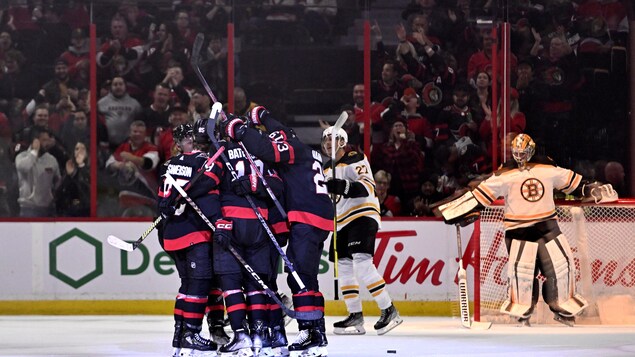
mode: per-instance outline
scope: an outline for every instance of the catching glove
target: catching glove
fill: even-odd
[[[328,192],[331,193],[341,195],[347,195],[349,191],[350,187],[350,182],[346,180],[342,179],[333,179],[325,182],[326,187]]]
[[[218,219],[215,224],[215,231],[213,237],[215,242],[224,249],[227,250],[229,247],[233,238],[233,222],[229,220],[223,219]]]

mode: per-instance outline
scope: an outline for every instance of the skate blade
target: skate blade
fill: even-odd
[[[254,356],[253,351],[249,348],[244,348],[239,350],[230,352],[219,352],[218,356],[221,357],[252,357]]]
[[[471,329],[478,330],[489,330],[492,324],[491,322],[485,322],[473,321],[470,326],[469,328]]]
[[[319,346],[315,346],[302,351],[291,351],[290,354],[291,357],[326,357],[326,355],[322,355],[325,349]]]
[[[558,317],[554,317],[554,320],[568,327],[574,327],[575,325],[575,320],[568,320]]]
[[[351,326],[344,328],[335,327],[333,331],[334,334],[339,335],[362,335],[366,333],[366,331],[362,325],[357,325],[359,326]]]
[[[289,347],[283,346],[279,347],[272,348],[272,350],[273,356],[278,357],[288,357],[290,356],[288,348]]]
[[[391,320],[389,324],[383,328],[377,330],[377,334],[379,335],[383,335],[390,331],[402,323],[403,321],[400,316],[398,316]]]
[[[215,351],[201,351],[190,349],[181,349],[179,356],[184,357],[217,357],[217,352]]]

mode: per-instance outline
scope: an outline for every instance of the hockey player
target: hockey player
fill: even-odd
[[[165,223],[161,230],[162,246],[175,262],[181,282],[174,309],[175,329],[172,345],[176,356],[184,356],[197,353],[212,354],[217,347],[215,343],[201,336],[202,325],[212,281],[213,273],[211,258],[211,232],[201,218],[188,206],[183,203],[173,202],[178,194],[170,185],[164,182],[159,188],[158,197],[159,212],[164,217]],[[209,158],[207,154],[195,147],[195,137],[192,125],[183,123],[174,130],[174,137],[181,153],[167,161],[162,167],[162,178],[166,172],[171,174],[177,181],[185,186]],[[221,165],[215,164],[204,168],[208,171],[188,188],[188,193],[207,216],[213,219],[219,217],[220,207],[217,194],[209,194],[218,184]]]
[[[303,291],[290,273],[287,280],[293,294],[292,298],[295,310],[324,310],[324,297],[319,291],[318,276],[319,263],[325,240],[333,229],[333,207],[324,183],[321,154],[300,141],[292,130],[279,122],[262,106],[253,109],[248,118],[252,125],[248,125],[238,118],[221,123],[222,131],[233,140],[241,141],[251,153],[266,162],[276,164],[276,169],[283,181],[284,202],[286,203],[288,218],[290,225],[290,236],[286,252],[296,271],[307,288]],[[323,319],[316,321],[298,320],[300,332],[294,343],[288,347],[292,356],[327,356],[326,347],[327,343]],[[265,126],[266,134],[256,129],[257,126]]]
[[[548,158],[534,157],[535,142],[527,134],[519,134],[511,141],[511,150],[515,163],[509,162],[491,176],[482,182],[472,191],[440,208],[446,222],[457,222],[481,205],[490,205],[501,195],[505,200],[504,224],[505,228],[505,242],[509,254],[508,273],[508,298],[502,305],[499,311],[518,318],[520,325],[529,326],[529,320],[538,299],[538,281],[536,277],[540,272],[546,279],[542,286],[543,298],[553,313],[555,320],[569,326],[574,326],[576,316],[587,306],[586,300],[576,292],[573,257],[569,244],[558,225],[553,193],[554,189],[570,195],[579,188],[583,178],[578,174],[568,169],[558,167]],[[600,185],[595,183],[581,186],[583,201],[610,202],[617,200],[617,195],[610,185]]]
[[[262,287],[247,272],[243,271],[243,267],[228,250],[229,244],[234,248],[263,280],[267,281],[272,274],[270,238],[246,198],[248,194],[264,219],[268,219],[267,194],[263,185],[252,169],[244,151],[236,142],[221,142],[226,150],[226,156],[232,167],[236,169],[237,178],[233,179],[230,171],[226,170],[221,180],[220,189],[221,210],[223,218],[216,221],[216,232],[214,236],[214,270],[219,274],[231,327],[235,334],[230,342],[219,349],[220,356],[250,355],[272,355],[269,336],[269,299]],[[257,158],[252,158],[265,176],[270,187],[279,192],[282,188],[281,180]]]
[[[334,323],[334,334],[365,334],[361,300],[359,296],[359,284],[358,279],[362,281],[375,300],[381,310],[381,317],[373,327],[380,336],[402,323],[402,321],[386,288],[386,284],[373,263],[373,257],[375,249],[375,237],[380,225],[379,201],[375,193],[375,184],[370,165],[364,154],[354,151],[346,152],[345,148],[348,141],[347,133],[340,128],[336,136],[335,176],[332,172],[332,161],[327,162],[324,166],[324,174],[329,178],[326,184],[328,192],[333,194],[336,202],[337,225],[336,246],[331,242],[329,258],[334,261],[336,249],[339,272],[340,287],[349,315],[345,320]],[[322,133],[322,150],[325,155],[331,156],[333,127],[328,127]]]

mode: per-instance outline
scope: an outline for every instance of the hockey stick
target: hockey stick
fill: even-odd
[[[160,223],[164,219],[161,215],[155,219],[147,230],[142,233],[140,237],[134,242],[127,242],[113,235],[109,235],[107,239],[109,244],[121,250],[132,251],[136,249],[147,237]],[[225,149],[223,146],[213,156],[208,158],[202,166],[184,188],[186,191],[207,171],[218,157]],[[211,111],[209,121],[215,122],[219,114],[218,112]],[[181,195],[175,197],[174,201],[178,201]]]
[[[285,253],[280,246],[266,221],[260,212],[250,195],[246,195],[245,197],[257,218],[260,222],[271,241],[276,248],[283,260],[289,271],[300,288],[300,292],[306,290],[306,287],[295,269]],[[208,122],[207,133],[214,147],[219,151],[221,146],[214,135],[214,123]],[[220,155],[230,173],[235,181],[238,177],[238,176],[233,166],[225,154],[221,151]],[[219,102],[215,102],[213,106],[212,110],[222,110],[222,104]],[[249,156],[249,152],[245,152],[245,156]]]
[[[334,259],[334,299],[339,301],[339,284],[338,279],[339,275],[338,266],[337,239],[337,198],[335,194],[332,195],[334,215],[333,221],[334,225],[333,235]],[[336,154],[337,150],[336,148],[337,144],[336,138],[339,131],[348,118],[347,112],[343,111],[338,118],[331,132],[331,162],[332,178],[336,180]]]
[[[193,47],[191,61],[191,65],[208,94],[215,103],[213,104],[212,111],[216,110],[220,112],[223,117],[226,121],[226,116],[222,109],[222,104],[218,102],[202,73],[199,66],[199,57],[205,36],[200,32],[196,37]],[[306,287],[297,273],[286,255],[275,238],[264,218],[253,201],[250,195],[245,196],[245,197],[274,245],[282,258],[289,271],[300,288],[300,292],[306,290]],[[261,172],[252,160],[251,156],[242,143],[240,143],[246,157],[249,161],[253,171],[257,174],[282,216],[286,220],[287,215],[279,202],[269,187]],[[214,147],[218,150],[220,146],[214,134],[215,129],[215,125],[211,125],[208,121],[207,133]],[[234,180],[238,179],[238,175],[226,155],[222,154],[221,157]]]
[[[200,81],[213,102],[217,103],[218,101],[201,71],[199,66],[200,54],[204,40],[204,36],[202,33],[198,33],[195,39],[193,46],[191,60],[191,65]],[[249,162],[252,169],[261,181],[266,191],[281,214],[283,220],[287,220],[288,215],[278,200],[264,177],[251,157],[247,149],[242,142],[238,142],[245,154],[245,156]],[[221,112],[223,116],[223,120],[227,120],[225,113]]]
[[[469,307],[469,292],[467,282],[467,274],[462,262],[462,246],[460,230],[461,226],[459,223],[455,224],[456,232],[459,264],[459,268],[457,276],[458,280],[460,314],[462,326],[466,328],[475,329],[489,329],[491,326],[491,322],[485,322],[471,321]]]
[[[138,239],[134,242],[128,242],[121,239],[113,235],[109,235],[107,238],[108,243],[112,246],[119,249],[127,251],[132,251],[136,249],[147,237],[161,222],[163,220],[163,216],[159,215],[151,224],[146,231],[144,231]]]
[[[265,291],[281,308],[289,317],[302,320],[316,320],[320,319],[324,316],[323,312],[319,310],[305,311],[297,311],[289,309],[265,283],[253,269],[234,248],[229,244],[228,249],[233,256],[242,264],[244,269],[254,278]],[[168,172],[165,176],[167,183],[172,185],[203,220],[214,233],[215,227],[209,220],[197,205],[178,184]]]

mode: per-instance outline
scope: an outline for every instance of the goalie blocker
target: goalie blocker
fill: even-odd
[[[437,217],[443,217],[445,223],[454,225],[458,224],[463,227],[470,224],[479,218],[480,214],[479,212],[483,207],[475,198],[471,191],[467,190],[458,191],[453,195],[433,205],[434,206],[433,211]]]

